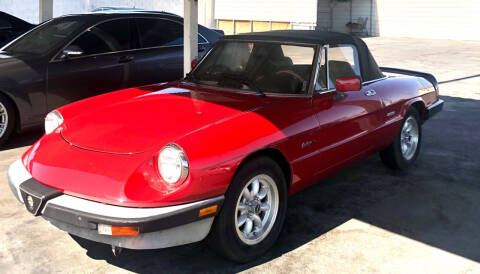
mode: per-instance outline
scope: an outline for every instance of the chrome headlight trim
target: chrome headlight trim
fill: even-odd
[[[45,118],[45,122],[44,126],[45,128],[45,132],[47,135],[55,131],[59,126],[63,124],[64,120],[63,116],[56,110],[54,110],[47,114],[47,115]]]
[[[157,165],[158,171],[160,175],[165,182],[170,185],[174,185],[182,183],[185,181],[189,174],[189,165],[188,160],[185,153],[182,148],[177,145],[173,144],[168,144],[160,150],[160,153],[158,154]],[[174,160],[177,161],[180,166],[179,174],[173,179],[169,179],[165,174],[162,174],[162,162],[161,158],[163,153],[169,151],[178,154],[176,155],[178,158]]]

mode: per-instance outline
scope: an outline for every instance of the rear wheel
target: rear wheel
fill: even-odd
[[[390,168],[403,170],[409,167],[416,159],[420,151],[422,133],[420,119],[419,115],[416,109],[410,108],[407,112],[401,129],[394,141],[388,148],[380,152],[380,156],[383,162]]]
[[[2,94],[0,94],[0,146],[4,144],[8,139],[12,133],[14,128],[15,122],[15,116],[14,107],[10,100]]]
[[[209,241],[212,247],[225,257],[238,262],[245,262],[255,259],[266,251],[274,244],[280,233],[285,219],[287,200],[287,190],[285,176],[276,162],[269,157],[258,157],[247,162],[237,173],[226,195],[223,207],[215,222],[209,237]]]

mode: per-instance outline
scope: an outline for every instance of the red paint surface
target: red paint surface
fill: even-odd
[[[334,100],[334,93],[320,94],[307,97],[261,97],[257,95],[176,82],[123,90],[91,98],[58,109],[66,120],[64,124],[52,134],[44,136],[25,153],[28,169],[36,180],[71,195],[110,204],[139,207],[154,207],[185,203],[208,198],[225,193],[237,168],[246,157],[257,151],[268,148],[278,150],[289,161],[291,172],[291,194],[340,169],[345,166],[387,146],[398,132],[404,113],[410,104],[419,101],[427,105],[431,104],[437,96],[434,92],[420,97],[416,90],[429,85],[425,81],[415,78],[389,78],[362,86],[361,91],[345,91],[343,100]],[[190,172],[186,181],[178,187],[172,188],[163,183],[156,168],[156,157],[160,149],[168,143],[174,143],[183,148],[190,163]],[[365,96],[364,91],[373,89],[377,92],[375,96]]]

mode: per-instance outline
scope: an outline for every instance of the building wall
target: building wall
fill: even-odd
[[[407,37],[449,39],[470,40],[480,40],[480,32],[477,28],[480,24],[480,1],[476,0],[356,0],[341,2],[326,0],[318,0],[317,17],[317,29],[350,32],[346,24],[351,21],[355,22],[360,17],[367,17],[366,30],[370,36]],[[330,19],[330,14],[334,15]]]
[[[53,0],[53,16],[56,17],[67,14],[84,13],[99,7],[120,7],[139,8],[149,10],[165,11],[183,15],[183,0],[163,0],[159,1],[151,0]],[[21,18],[32,23],[39,23],[39,0],[0,0],[0,10]],[[203,2],[204,0],[199,1]]]
[[[286,0],[216,0],[215,17],[217,20],[217,27],[221,29],[227,34],[232,34],[243,33],[253,31],[263,31],[285,29],[311,29],[315,28],[316,22],[316,14],[317,4],[316,0],[298,0],[294,1]]]
[[[378,32],[380,36],[403,37],[435,38],[448,39],[471,40],[480,40],[480,31],[477,26],[480,26],[480,1],[476,0],[376,0],[376,7],[378,14]]]
[[[297,22],[316,23],[316,8],[317,10],[316,0],[297,0],[295,1],[287,0],[216,0],[216,4],[215,19],[227,19],[251,21],[266,21],[289,22]]]
[[[322,30],[328,30],[347,33],[351,30],[345,25],[349,22],[356,22],[360,17],[364,18],[368,18],[365,29],[369,36],[373,36],[377,35],[375,24],[376,19],[375,6],[374,1],[370,0],[337,1],[323,0],[318,0],[317,15],[317,29]]]

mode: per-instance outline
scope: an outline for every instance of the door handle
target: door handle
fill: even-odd
[[[135,58],[132,56],[123,56],[119,58],[119,63],[127,63],[133,60]]]
[[[367,96],[372,96],[376,95],[376,94],[375,90],[368,90],[363,93]]]

